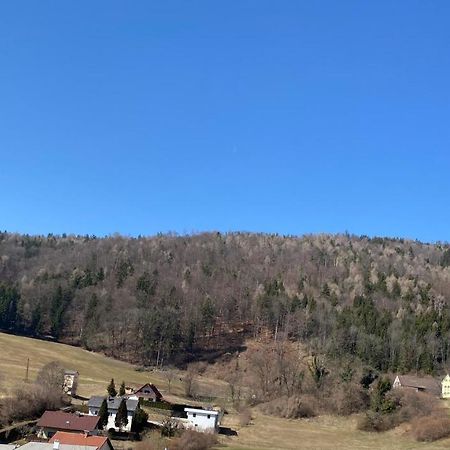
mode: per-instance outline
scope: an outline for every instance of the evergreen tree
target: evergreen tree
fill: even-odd
[[[100,418],[99,423],[100,428],[103,429],[107,426],[108,422],[108,416],[109,418],[108,410],[107,401],[105,398],[102,403],[98,414]]]
[[[123,397],[125,394],[125,383],[123,380],[122,382],[119,389],[119,396]]]
[[[111,397],[115,397],[117,395],[117,391],[116,391],[114,379],[112,378],[110,383],[107,388],[108,395]]]
[[[128,424],[128,416],[127,411],[126,400],[124,399],[123,398],[119,406],[115,419],[115,424],[120,430]]]

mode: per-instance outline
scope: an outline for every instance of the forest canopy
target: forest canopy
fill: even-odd
[[[50,335],[59,340],[145,365],[159,364],[214,349],[223,350],[243,342],[245,336],[279,335],[307,344],[311,352],[325,354],[332,358],[347,356],[359,359],[377,370],[436,372],[448,363],[450,330],[450,248],[443,244],[428,244],[400,239],[358,237],[349,235],[310,235],[299,237],[244,233],[209,233],[187,236],[165,235],[134,238],[115,236],[100,238],[93,236],[31,236],[0,232],[0,329],[38,336]]]

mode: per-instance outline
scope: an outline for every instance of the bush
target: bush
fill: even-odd
[[[423,418],[414,420],[412,424],[413,426],[413,434],[416,440],[430,442],[450,436],[450,418],[446,417],[442,415],[438,416],[424,417]]]
[[[295,397],[297,396],[289,397],[284,396],[260,405],[261,412],[278,417],[294,419],[300,418],[313,417],[315,416],[317,407],[313,398],[311,397]]]
[[[64,397],[61,391],[50,390],[38,385],[35,384],[31,385],[25,385],[17,388],[10,397],[3,399],[2,406],[0,413],[0,422],[5,424],[27,419],[33,419],[39,417],[45,410],[56,410],[67,403],[64,401]]]
[[[429,394],[407,390],[396,390],[391,393],[392,400],[398,405],[397,417],[399,423],[409,422],[410,421],[422,417],[433,415],[440,407],[439,400]]]
[[[217,438],[215,435],[196,432],[192,430],[186,430],[171,448],[174,450],[208,450],[217,444]]]
[[[245,426],[249,425],[252,419],[252,417],[251,410],[248,408],[243,408],[239,413],[239,422],[241,426]]]
[[[337,389],[334,395],[335,407],[336,412],[340,415],[348,415],[364,411],[369,405],[369,397],[366,390],[364,390],[359,384],[351,384],[347,386],[341,386],[340,389]],[[328,409],[333,405],[328,405]]]
[[[386,416],[378,412],[368,411],[358,422],[357,428],[362,431],[375,432],[379,432],[386,431],[393,427],[392,417]]]

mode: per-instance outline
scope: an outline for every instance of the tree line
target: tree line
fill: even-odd
[[[406,240],[347,235],[309,235],[300,237],[245,233],[208,233],[186,236],[168,235],[128,238],[117,235],[104,238],[92,236],[30,236],[0,232],[0,329],[35,335],[50,335],[59,340],[145,365],[161,365],[214,350],[228,351],[226,342],[241,343],[248,336],[271,335],[275,340],[280,336],[306,344],[311,354],[324,354],[332,358],[354,357],[380,371],[410,371],[437,372],[447,366],[449,355],[450,319],[449,309],[450,277],[450,250],[447,244],[429,244]]]

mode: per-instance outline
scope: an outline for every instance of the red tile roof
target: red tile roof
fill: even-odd
[[[108,440],[106,437],[98,436],[89,436],[84,434],[80,434],[67,432],[58,431],[48,442],[53,443],[56,441],[66,445],[85,446],[90,446],[98,448],[102,447]]]
[[[64,411],[46,411],[42,416],[37,423],[37,427],[52,428],[60,430],[81,431],[92,431],[97,428],[100,417],[98,416],[81,415],[63,412]]]

